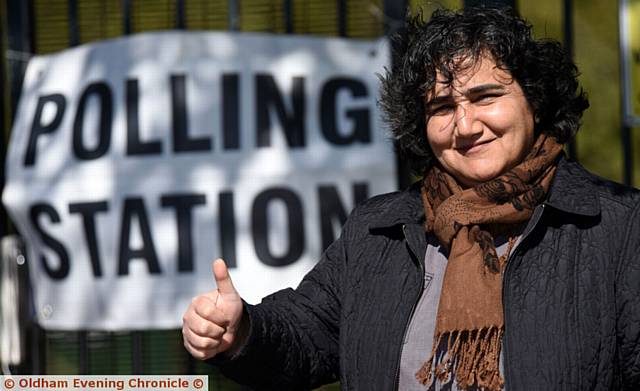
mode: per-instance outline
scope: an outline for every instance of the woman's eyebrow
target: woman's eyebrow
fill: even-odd
[[[453,100],[453,97],[449,94],[445,94],[447,95],[443,95],[437,96],[425,102],[425,107],[431,107],[442,103],[449,102]]]
[[[465,91],[463,95],[467,98],[487,92],[493,91],[494,92],[505,92],[507,89],[501,84],[483,84],[478,86],[472,87]],[[443,95],[437,96],[425,102],[424,106],[428,109],[434,106],[444,103],[448,103],[456,99],[450,94]]]
[[[463,93],[463,96],[467,97],[476,95],[490,91],[501,92],[506,91],[505,85],[491,83],[475,86],[470,88]],[[435,97],[425,102],[425,107],[431,107],[443,103],[449,102],[455,98],[450,94],[444,94]]]
[[[475,95],[489,91],[504,91],[507,89],[503,86],[505,85],[497,84],[485,84],[477,86],[467,89],[464,94],[466,96]]]

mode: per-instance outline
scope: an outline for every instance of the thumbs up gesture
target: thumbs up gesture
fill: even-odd
[[[193,299],[183,317],[183,325],[182,329],[184,345],[191,355],[198,359],[205,360],[213,357],[219,353],[227,351],[232,352],[234,348],[241,346],[247,327],[242,327],[243,303],[234,287],[225,262],[218,258],[212,266],[217,289],[201,294]]]

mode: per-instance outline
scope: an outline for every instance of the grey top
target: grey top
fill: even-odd
[[[429,357],[431,353],[435,329],[437,310],[445,271],[447,264],[447,255],[435,238],[431,234],[427,244],[425,259],[425,280],[424,289],[409,324],[403,343],[400,367],[399,390],[404,391],[426,391],[427,389],[416,380],[415,374],[422,365]],[[444,384],[437,381],[427,391],[456,391],[460,390],[455,383],[455,378],[451,382]],[[496,238],[496,249],[499,256],[505,253],[508,247],[508,241],[503,238]],[[502,353],[500,359],[500,369],[503,373]],[[519,236],[512,253],[520,240]],[[472,391],[476,388],[465,390]]]

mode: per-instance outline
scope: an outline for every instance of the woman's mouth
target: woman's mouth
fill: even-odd
[[[464,144],[460,146],[455,148],[458,152],[464,155],[472,154],[480,152],[487,148],[489,143],[490,143],[496,139],[492,137],[492,139],[481,141],[474,142],[469,144]]]

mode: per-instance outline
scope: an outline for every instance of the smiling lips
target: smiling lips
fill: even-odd
[[[458,152],[464,155],[470,154],[482,151],[484,149],[485,149],[488,144],[495,140],[495,138],[494,138],[487,140],[483,141],[475,142],[471,144],[463,145],[455,148]]]

